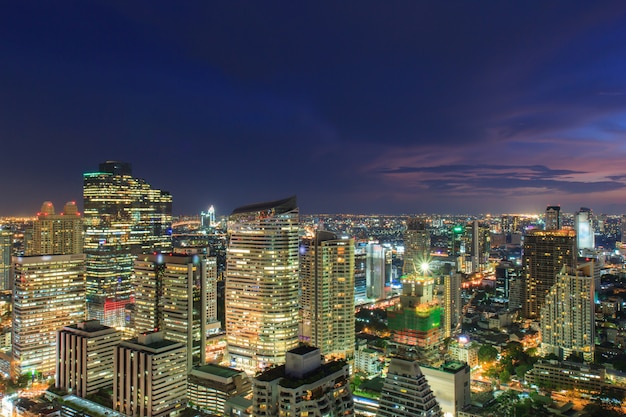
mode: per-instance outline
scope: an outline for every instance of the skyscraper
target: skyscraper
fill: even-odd
[[[37,220],[33,222],[31,235],[32,239],[25,241],[25,255],[70,254],[83,253],[83,247],[82,230],[83,224],[75,202],[69,202],[65,204],[62,214],[56,214],[53,204],[47,200],[42,206],[40,212],[37,213]]]
[[[444,277],[443,312],[443,327],[444,337],[451,337],[456,331],[461,321],[462,304],[461,303],[461,296],[462,274],[455,272],[451,272],[450,274]]]
[[[388,372],[382,389],[377,417],[413,417],[417,416],[432,417],[439,417],[442,415],[440,407],[428,383],[417,362],[396,357],[393,357],[390,362]]]
[[[481,224],[478,220],[475,220],[465,226],[465,233],[464,237],[466,241],[464,247],[470,262],[467,269],[467,272],[478,272],[483,271],[488,261],[489,252],[491,248],[490,239],[489,226]]]
[[[533,230],[524,236],[523,250],[524,287],[523,313],[526,318],[538,319],[545,297],[556,281],[557,274],[561,272],[562,267],[566,265],[571,267],[575,265],[576,253],[576,233],[571,230],[551,230],[547,231]]]
[[[84,204],[85,252],[87,256],[87,299],[88,315],[90,319],[96,319],[109,326],[120,328],[124,325],[126,305],[132,302],[131,276],[133,271],[133,261],[138,254],[157,252],[169,252],[171,248],[170,232],[172,217],[172,196],[167,192],[152,188],[145,180],[132,177],[130,164],[116,161],[108,161],[100,164],[98,172],[84,173]]]
[[[13,268],[11,260],[12,256],[13,238],[13,232],[6,230],[0,230],[0,291],[12,290],[12,283],[11,281]]]
[[[12,378],[18,378],[21,374],[38,372],[45,376],[53,376],[56,369],[56,331],[64,326],[85,320],[85,256],[81,254],[64,255],[27,256],[14,258],[15,278],[13,297],[14,307],[12,357],[13,361]]]
[[[335,358],[352,359],[354,353],[355,333],[354,308],[354,239],[338,239],[334,233],[323,231],[317,231],[314,236],[309,236],[302,239],[300,248],[301,322],[302,327],[301,334],[302,341],[320,349],[323,356],[327,358]]]
[[[579,211],[575,213],[574,222],[574,226],[577,238],[577,250],[594,250],[595,246],[594,230],[592,222],[592,213],[590,208],[581,207]]]
[[[209,326],[217,324],[216,303],[217,267],[215,258],[200,254],[174,254],[140,255],[135,262],[135,326],[137,334],[160,330],[166,339],[183,343],[187,348],[187,359],[188,371],[195,365],[204,365],[206,361],[206,343]]]
[[[429,261],[431,244],[430,237],[430,233],[426,227],[426,223],[423,219],[415,218],[411,218],[407,220],[407,229],[404,233],[404,257],[403,274],[406,275],[418,272],[421,264]]]
[[[40,213],[31,230],[30,239],[26,243],[29,255],[12,259],[15,275],[13,293],[14,317],[13,315],[12,377],[16,378],[25,373],[40,373],[45,376],[54,375],[56,368],[56,331],[64,326],[85,320],[85,257],[82,253],[80,219],[73,203],[68,203],[65,208],[68,213],[67,220],[57,218],[55,214],[51,203],[47,202],[43,204],[47,214]]]
[[[554,284],[547,294],[545,302],[541,310],[541,335],[542,339],[541,348],[545,354],[554,353],[562,360],[572,353],[582,354],[586,361],[592,361],[595,342],[595,334],[594,275],[599,274],[599,270],[590,262],[574,268],[565,265],[557,276]]]
[[[371,243],[366,246],[366,273],[367,297],[372,300],[378,300],[386,297],[385,286],[387,280],[388,274],[391,274],[387,267],[387,252],[382,245]]]
[[[545,230],[558,230],[561,228],[560,215],[560,206],[547,206],[545,214]]]
[[[233,366],[253,374],[272,365],[284,363],[286,352],[298,345],[298,243],[299,213],[295,196],[281,200],[250,205],[235,209],[230,216],[228,228],[230,239],[227,256],[225,300],[228,352]]]

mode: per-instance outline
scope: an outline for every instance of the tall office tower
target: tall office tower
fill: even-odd
[[[55,210],[52,202],[46,201],[43,204],[39,213],[37,213],[37,219],[33,222],[31,234],[32,239],[25,242],[25,255],[74,254],[83,253],[82,223],[82,219],[79,214],[75,202],[69,202],[65,204],[62,214],[55,214]]]
[[[136,339],[122,341],[116,348],[114,357],[113,402],[113,409],[129,416],[154,417],[163,417],[177,414],[186,407],[186,390],[187,378],[185,345],[164,339],[162,333],[156,332],[139,335]]]
[[[55,362],[56,331],[63,326],[85,320],[85,257],[82,253],[80,219],[74,203],[66,204],[67,219],[62,215],[57,216],[51,203],[45,202],[41,213],[33,223],[29,240],[25,242],[28,256],[13,258],[15,276],[13,292],[14,315],[13,320],[13,360],[12,375],[14,379],[27,372],[39,372],[47,376],[55,374]]]
[[[560,206],[547,206],[545,214],[545,230],[557,230],[561,229],[560,214]]]
[[[140,255],[135,262],[135,328],[137,333],[161,331],[166,339],[182,343],[187,347],[187,365],[189,370],[194,366],[206,364],[206,345],[209,328],[218,327],[216,305],[217,267],[215,258],[200,254],[175,254]]]
[[[369,243],[366,247],[366,271],[367,297],[373,300],[377,300],[385,298],[385,283],[387,279],[387,274],[386,251],[384,247],[377,244]]]
[[[302,238],[300,249],[300,277],[301,341],[320,348],[322,356],[328,359],[334,358],[353,359],[355,338],[354,303],[354,239],[339,239],[336,234],[325,231],[317,231],[314,236]]]
[[[392,340],[403,354],[411,351],[425,363],[435,363],[438,359],[439,347],[443,340],[442,311],[439,300],[434,297],[434,278],[427,276],[426,267],[422,272],[403,277],[402,284],[402,293],[400,297],[400,303],[387,309],[388,326],[392,333]]]
[[[557,275],[565,265],[574,267],[576,258],[576,233],[572,230],[553,230],[547,231],[533,230],[524,236],[522,261],[524,270],[525,298],[523,302],[523,313],[526,318],[539,319],[541,308],[545,300],[545,297],[554,284]]]
[[[585,361],[592,361],[595,343],[595,334],[594,275],[599,275],[598,269],[594,267],[594,262],[590,262],[574,268],[565,265],[556,277],[556,281],[548,293],[541,311],[541,335],[542,339],[541,348],[545,354],[553,353],[563,360],[573,352],[583,354]]]
[[[333,361],[322,364],[320,349],[306,346],[302,346],[286,352],[286,364],[264,372],[253,379],[253,394],[252,415],[269,417],[288,416],[331,417],[354,416],[354,408],[349,383],[350,374],[348,365],[344,360]]]
[[[621,243],[626,243],[626,215],[623,215],[621,218],[620,226],[621,238]]]
[[[424,219],[414,218],[407,219],[407,229],[404,233],[404,247],[405,249],[404,256],[403,275],[406,275],[418,272],[421,264],[429,261],[430,256],[431,242],[430,233],[426,227],[426,223]]]
[[[412,361],[396,357],[392,357],[390,362],[388,372],[384,382],[379,403],[379,408],[376,415],[378,417],[413,417],[417,416],[434,417],[438,417],[442,416],[441,409],[426,379],[419,366],[417,361]]]
[[[581,207],[579,211],[575,213],[574,222],[574,226],[577,236],[577,250],[594,250],[595,246],[594,230],[592,223],[592,213],[589,208]]]
[[[13,341],[12,358],[13,362],[12,377],[16,380],[21,374],[38,372],[45,376],[54,375],[56,367],[56,331],[64,326],[85,320],[85,256],[81,254],[68,254],[66,255],[54,255],[14,257],[15,278],[13,296],[14,309],[13,326]]]
[[[110,327],[101,325],[98,321],[94,320],[66,326],[57,332],[56,355],[57,360],[56,367],[56,379],[55,386],[81,398],[96,393],[101,389],[111,388],[113,384],[113,362],[115,348],[122,341],[120,332]]]
[[[465,251],[468,256],[471,263],[467,272],[479,272],[484,270],[488,262],[489,252],[491,248],[489,227],[480,223],[477,219],[465,226]]]
[[[443,311],[443,329],[444,337],[448,338],[455,334],[460,325],[462,318],[462,305],[461,296],[462,274],[455,272],[451,272],[449,275],[444,277]]]
[[[298,345],[298,304],[299,300],[298,251],[299,213],[295,196],[286,199],[241,207],[234,210],[230,216],[228,229],[230,241],[227,253],[225,300],[225,312],[228,352],[232,366],[252,374],[274,365],[284,363],[286,352]]]
[[[12,289],[12,273],[13,269],[11,260],[12,256],[13,242],[13,232],[6,230],[0,230],[0,292],[7,291]]]
[[[355,298],[355,304],[359,304],[363,303],[367,301],[367,288],[366,265],[366,254],[364,249],[359,247],[355,249],[355,255],[354,257],[355,261],[354,276],[355,288],[354,292]]]
[[[450,232],[449,249],[449,255],[453,258],[455,262],[454,271],[462,271],[464,262],[463,257],[465,253],[465,249],[464,234],[465,228],[461,225],[456,225],[452,227]]]
[[[124,326],[126,305],[132,302],[132,291],[131,280],[134,259],[138,254],[171,251],[171,240],[169,232],[172,220],[172,196],[167,192],[152,188],[145,180],[132,177],[130,164],[121,162],[109,161],[100,164],[98,172],[85,173],[83,186],[84,212],[85,252],[87,256],[87,305],[89,319],[97,319],[105,325],[120,328]]]

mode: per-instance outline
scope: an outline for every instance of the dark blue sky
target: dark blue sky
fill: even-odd
[[[0,20],[0,215],[34,214],[44,200],[52,200],[59,209],[65,201],[82,199],[82,172],[97,170],[98,162],[114,159],[132,162],[135,175],[173,194],[175,214],[194,214],[214,203],[218,214],[226,214],[239,205],[297,195],[302,212],[414,213],[419,212],[484,213],[543,211],[546,205],[560,204],[565,212],[585,206],[604,213],[626,213],[626,1],[549,1],[354,1],[347,2],[189,1],[182,2],[118,1],[3,2]]]

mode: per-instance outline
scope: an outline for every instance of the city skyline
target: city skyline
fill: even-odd
[[[316,3],[240,2],[217,4],[190,1],[184,4],[104,2],[49,4],[26,2],[9,4],[0,19],[0,53],[4,64],[0,69],[0,136],[5,157],[0,165],[0,216],[33,215],[43,200],[60,207],[67,201],[76,201],[82,211],[82,174],[108,159],[132,163],[134,175],[173,194],[173,214],[196,214],[213,204],[218,215],[226,215],[240,205],[297,195],[301,213],[542,213],[547,205],[560,205],[566,213],[584,206],[605,214],[626,213],[626,151],[623,119],[626,112],[626,4],[614,0],[596,4],[562,2],[456,2],[360,3]]]

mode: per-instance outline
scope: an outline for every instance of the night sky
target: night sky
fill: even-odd
[[[133,175],[173,194],[175,214],[196,214],[214,204],[218,215],[228,214],[237,206],[296,195],[302,213],[515,213],[543,211],[547,205],[561,205],[563,211],[574,211],[582,205],[604,213],[626,213],[626,1],[370,1],[248,1],[171,1],[2,1],[0,28],[0,216],[36,213],[44,200],[52,200],[59,211],[67,200],[82,202],[82,173],[96,170],[103,160],[119,160],[133,163]]]

